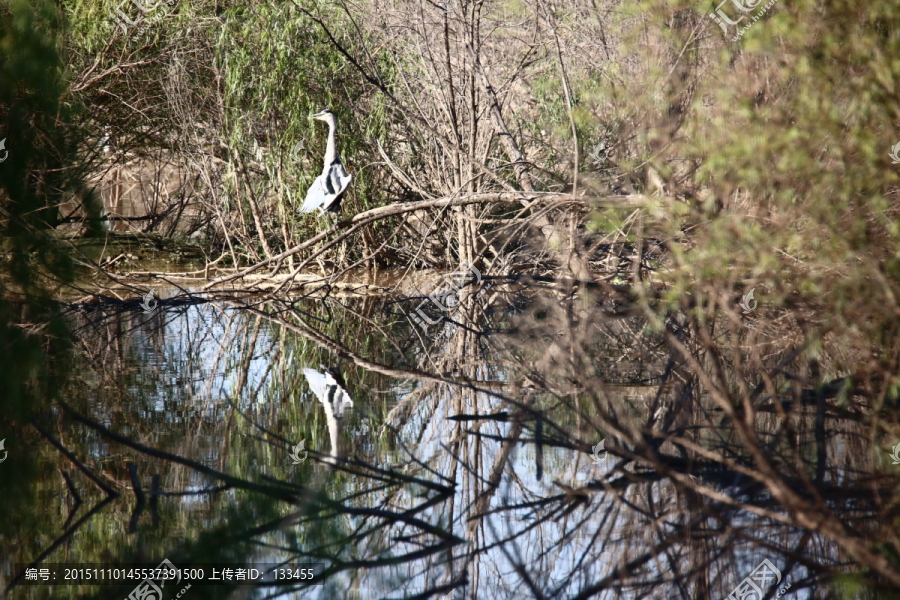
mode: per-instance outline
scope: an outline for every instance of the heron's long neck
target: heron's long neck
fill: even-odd
[[[336,124],[333,119],[328,121],[329,130],[324,161],[324,168],[327,169],[334,161],[337,155],[336,150]]]

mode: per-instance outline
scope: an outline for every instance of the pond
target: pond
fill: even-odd
[[[76,342],[75,358],[58,407],[45,410],[30,431],[6,434],[6,476],[19,480],[5,514],[18,522],[16,538],[3,541],[2,583],[10,598],[128,598],[146,578],[167,598],[647,598],[727,597],[737,587],[773,599],[787,584],[792,598],[825,597],[824,574],[841,551],[835,542],[795,523],[752,469],[753,457],[710,394],[697,394],[643,317],[617,314],[617,301],[590,290],[533,281],[528,285],[484,276],[449,295],[398,298],[316,294],[177,303],[178,289],[158,291],[158,303],[139,307],[77,306],[68,314]],[[815,440],[815,413],[796,410],[791,416],[800,451],[791,457],[780,416],[761,409],[756,418],[761,438],[789,488],[807,481],[834,494],[822,500],[836,511],[870,512],[868,492],[846,489],[850,472],[871,467],[853,452],[854,428],[833,414],[822,472],[803,473],[803,460],[815,465],[816,453],[802,440]],[[162,563],[178,572],[175,582],[140,574]],[[212,578],[256,568],[255,582]]]

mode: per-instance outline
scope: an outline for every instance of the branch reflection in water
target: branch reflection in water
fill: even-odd
[[[840,523],[871,512],[880,486],[869,466],[841,448],[855,445],[856,414],[846,408],[825,406],[835,425],[825,457],[842,457],[824,466],[829,478],[800,449],[813,427],[818,396],[834,397],[830,383],[783,398],[756,394],[750,415],[726,388],[738,373],[733,369],[712,381],[694,365],[709,348],[685,315],[668,315],[654,333],[647,318],[628,308],[620,291],[573,282],[493,280],[491,301],[472,286],[459,289],[457,305],[429,346],[407,321],[384,322],[385,302],[364,297],[195,304],[145,320],[133,310],[86,315],[78,330],[84,372],[66,391],[71,400],[57,418],[70,459],[119,495],[107,510],[91,514],[90,523],[107,531],[103,546],[121,548],[120,561],[138,556],[137,540],[178,560],[324,561],[326,586],[306,592],[323,597],[504,597],[587,598],[607,594],[640,597],[725,597],[764,554],[802,597],[808,597],[852,545]],[[133,510],[131,536],[116,524],[151,474],[152,520],[145,519],[143,503]],[[292,469],[284,458],[298,439],[308,439],[312,460]],[[97,556],[69,530],[58,541],[73,544],[82,563]],[[103,497],[88,478],[72,477],[82,497]],[[34,461],[40,466],[61,460],[49,443]],[[118,456],[129,455],[136,475],[128,477]],[[815,502],[793,491],[805,486],[819,494]],[[796,361],[796,352],[781,353],[782,369]],[[609,459],[593,461],[601,438]],[[41,544],[20,550],[22,556],[39,556]],[[342,363],[342,371],[305,366]],[[869,487],[854,484],[855,477],[869,478]]]

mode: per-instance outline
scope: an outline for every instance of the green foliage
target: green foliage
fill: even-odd
[[[820,14],[808,4],[790,8],[778,5],[771,18],[756,23],[745,36],[743,46],[729,46],[719,77],[711,79],[703,93],[716,96],[716,117],[709,120],[698,105],[681,151],[702,162],[696,181],[710,189],[714,198],[728,199],[739,193],[747,200],[738,210],[721,210],[715,205],[697,206],[697,217],[711,220],[698,230],[698,250],[687,255],[684,267],[695,274],[704,265],[714,263],[736,266],[729,279],[775,272],[786,273],[766,293],[780,299],[794,292],[818,303],[844,328],[853,322],[872,332],[880,330],[897,309],[893,296],[900,282],[888,267],[897,257],[896,201],[897,169],[889,164],[888,154],[896,136],[894,125],[900,105],[893,88],[900,74],[900,63],[892,58],[900,48],[900,22],[883,1],[861,13],[856,5],[837,2]],[[841,301],[854,298],[852,312]],[[886,273],[881,283],[873,272]],[[879,30],[890,35],[872,35]],[[717,269],[716,277],[727,276]]]
[[[57,205],[74,194],[84,195],[72,166],[75,148],[67,136],[68,108],[59,101],[67,86],[63,78],[64,67],[57,50],[57,36],[63,23],[52,1],[14,0],[0,9],[0,139],[5,139],[5,159],[0,165],[0,436],[9,454],[0,473],[0,514],[25,516],[5,521],[0,527],[0,539],[16,539],[14,532],[37,528],[43,517],[34,511],[33,457],[29,450],[27,422],[57,395],[65,379],[69,348],[67,326],[51,294],[73,277],[71,260],[49,229],[58,219]]]
[[[354,176],[352,192],[344,203],[354,213],[378,204],[378,194],[370,194],[372,180],[368,172],[361,169],[370,139],[378,134],[382,117],[377,109],[371,112],[362,109],[372,101],[372,94],[356,72],[348,68],[347,61],[327,40],[319,27],[290,3],[275,4],[235,5],[225,11],[222,33],[216,47],[216,60],[225,76],[226,129],[223,135],[234,152],[246,152],[253,146],[252,131],[265,130],[263,144],[274,150],[266,156],[268,170],[273,174],[277,171],[292,184],[284,188],[285,214],[290,216],[302,202],[307,188],[320,171],[327,129],[307,116],[329,106],[339,118],[339,150],[342,160]],[[335,31],[348,31],[352,26],[336,11],[326,18]],[[301,222],[311,231],[298,231],[299,236],[311,235],[318,224],[304,216]],[[359,43],[350,34],[339,40],[353,50]],[[296,161],[291,160],[291,151],[298,142],[304,143]]]
[[[724,289],[742,293],[758,284],[760,304],[771,309],[787,304],[815,309],[815,318],[846,344],[862,347],[877,340],[893,348],[898,344],[894,323],[900,313],[900,245],[898,169],[887,156],[899,138],[896,127],[900,104],[896,90],[900,75],[900,19],[888,1],[877,1],[863,11],[854,3],[775,5],[736,42],[721,37],[721,30],[689,3],[652,0],[632,9],[642,16],[625,36],[634,55],[618,64],[630,67],[630,74],[611,76],[597,91],[582,94],[584,109],[594,112],[602,122],[621,126],[614,133],[622,145],[615,166],[620,174],[639,175],[648,163],[667,176],[668,192],[675,200],[663,215],[653,210],[643,232],[665,239],[689,242],[670,245],[671,269],[662,277],[679,294],[693,294],[701,290]],[[593,227],[606,231],[620,224],[599,213]],[[696,20],[686,27],[684,14]]]
[[[73,168],[76,147],[67,135],[68,108],[59,101],[66,88],[63,64],[57,51],[57,35],[63,23],[52,2],[15,0],[0,12],[0,44],[0,104],[3,120],[1,139],[5,137],[8,156],[0,166],[0,280],[3,287],[0,297],[0,407],[5,417],[24,416],[59,390],[66,348],[66,327],[50,294],[50,287],[72,280],[72,263],[65,251],[48,230],[58,219],[58,205],[76,194],[89,201]]]

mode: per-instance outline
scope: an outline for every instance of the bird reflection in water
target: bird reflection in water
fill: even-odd
[[[329,464],[336,465],[339,457],[338,434],[341,421],[347,408],[352,407],[354,403],[345,389],[345,382],[338,371],[319,365],[320,371],[308,368],[303,370],[311,389],[323,406],[329,431],[330,445],[330,454],[322,460]]]

